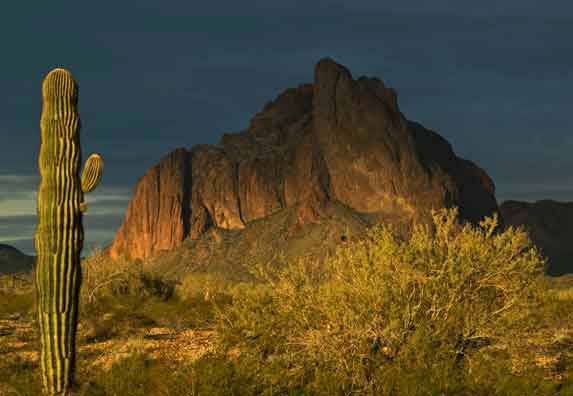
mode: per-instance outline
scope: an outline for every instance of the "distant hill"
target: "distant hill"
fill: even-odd
[[[548,260],[547,274],[553,276],[573,273],[573,246],[571,242],[573,237],[573,202],[561,202],[550,200],[541,200],[533,203],[509,200],[503,202],[500,206],[500,212],[507,226],[523,226],[528,232],[534,244],[540,248],[541,252]]]
[[[4,244],[0,244],[0,274],[5,273],[9,273],[28,272],[32,270],[35,262],[35,256],[29,256],[23,253],[16,248],[9,245]]]

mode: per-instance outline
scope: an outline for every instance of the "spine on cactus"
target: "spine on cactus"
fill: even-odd
[[[75,361],[75,337],[77,329],[78,302],[81,279],[80,258],[84,236],[82,221],[83,189],[78,172],[81,156],[79,136],[80,120],[77,109],[78,85],[66,69],[56,68],[45,77],[42,87],[43,103],[40,125],[41,131],[41,142],[38,163],[41,178],[37,199],[37,214],[38,218],[35,238],[36,260],[36,294],[41,346],[40,361],[44,394],[51,396],[65,396],[74,382]],[[90,165],[85,177],[88,191],[92,190],[101,176],[101,158],[98,166]]]

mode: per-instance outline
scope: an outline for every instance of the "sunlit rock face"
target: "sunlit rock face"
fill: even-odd
[[[137,182],[125,218],[112,243],[106,250],[112,257],[145,258],[160,250],[173,248],[186,238],[197,238],[213,226],[228,229],[241,229],[251,222],[287,207],[295,207],[294,227],[299,228],[311,223],[319,222],[325,210],[334,199],[359,212],[383,217],[428,220],[431,208],[459,206],[461,219],[476,222],[497,210],[494,184],[485,171],[471,162],[456,156],[450,144],[437,133],[405,118],[399,109],[396,91],[376,78],[353,78],[349,70],[328,57],[315,64],[314,82],[285,90],[252,118],[248,128],[241,132],[224,134],[217,145],[198,145],[189,150],[179,148],[163,158]]]

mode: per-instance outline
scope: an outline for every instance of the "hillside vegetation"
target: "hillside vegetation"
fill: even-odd
[[[341,245],[321,261],[309,257],[292,260],[266,260],[241,266],[242,276],[228,276],[234,268],[228,263],[217,268],[187,266],[187,270],[166,276],[156,262],[110,262],[98,251],[81,263],[84,271],[80,319],[77,393],[83,395],[329,395],[537,395],[573,395],[573,286],[570,278],[550,279],[542,274],[546,263],[523,230],[511,228],[496,234],[496,218],[485,219],[478,228],[455,222],[456,209],[435,211],[432,226],[415,225],[407,235],[386,224],[372,227],[364,237]],[[0,395],[37,395],[40,388],[34,315],[33,290],[30,284],[12,288],[4,282],[0,294]]]

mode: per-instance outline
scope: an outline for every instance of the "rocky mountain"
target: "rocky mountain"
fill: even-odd
[[[16,248],[9,245],[4,244],[0,244],[0,274],[5,273],[9,273],[28,272],[32,270],[35,262],[35,257],[26,255]]]
[[[558,202],[551,200],[542,200],[532,203],[509,200],[503,202],[499,209],[507,225],[518,226],[522,225],[528,232],[533,242],[549,260],[546,270],[547,275],[558,276],[567,273],[573,273],[573,232],[573,202]]]
[[[344,207],[358,215],[368,217],[372,222],[385,221],[399,222],[415,218],[428,222],[431,208],[457,205],[462,219],[475,222],[497,210],[494,183],[485,171],[470,161],[457,156],[448,142],[437,133],[405,117],[399,109],[396,90],[385,86],[380,79],[367,77],[353,78],[349,70],[328,57],[315,64],[313,83],[287,89],[252,118],[247,129],[237,133],[224,134],[217,145],[197,145],[190,149],[178,148],[164,157],[137,181],[123,222],[107,252],[112,257],[147,258],[161,251],[170,251],[186,240],[197,240],[211,229],[242,230],[258,221],[285,210],[291,214],[283,232],[285,239],[310,225],[320,223],[333,206]]]

